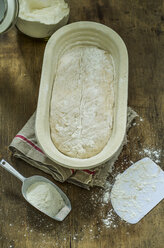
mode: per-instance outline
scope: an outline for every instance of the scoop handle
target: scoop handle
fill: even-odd
[[[9,172],[15,176],[23,182],[25,179],[25,177],[24,177],[16,170],[7,162],[3,159],[0,161],[0,166],[5,169]]]

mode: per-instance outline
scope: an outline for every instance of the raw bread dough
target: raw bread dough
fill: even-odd
[[[58,150],[68,156],[76,158],[89,158],[99,153],[107,143],[110,137],[112,129],[113,117],[114,93],[113,85],[114,79],[114,70],[112,57],[109,53],[96,47],[88,46],[78,46],[66,51],[66,52],[60,57],[53,88],[50,110],[50,127],[52,140]]]

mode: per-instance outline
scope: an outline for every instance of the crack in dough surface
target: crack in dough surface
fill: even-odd
[[[54,144],[59,151],[68,156],[76,158],[89,158],[99,153],[106,145],[111,135],[113,122],[114,90],[114,69],[112,57],[109,53],[96,47],[84,46],[78,46],[66,51],[60,58],[58,64],[56,75],[53,87],[50,109],[50,122],[51,138]]]

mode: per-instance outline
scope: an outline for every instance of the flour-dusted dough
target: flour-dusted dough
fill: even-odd
[[[60,57],[53,88],[50,110],[50,127],[52,140],[58,150],[68,156],[76,158],[89,158],[99,153],[107,143],[110,137],[112,129],[113,119],[114,91],[113,87],[114,79],[114,69],[111,55],[107,52],[96,47],[84,46],[78,46],[66,51],[61,57]]]

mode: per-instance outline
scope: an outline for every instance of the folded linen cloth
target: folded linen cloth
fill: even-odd
[[[21,159],[25,161],[31,165],[51,175],[54,179],[58,181],[63,182],[68,181],[66,182],[72,183],[84,188],[88,189],[91,187],[98,186],[103,187],[108,176],[111,170],[121,151],[123,147],[126,143],[126,136],[122,145],[119,150],[111,160],[100,166],[96,168],[89,170],[77,170],[65,168],[57,164],[49,159],[42,150],[37,142],[35,134],[35,112],[30,119],[20,131],[14,138],[9,147],[13,154],[13,156]],[[130,127],[133,120],[137,115],[135,111],[133,111],[129,106],[127,114],[127,132]]]

